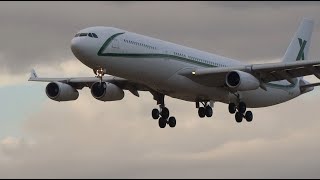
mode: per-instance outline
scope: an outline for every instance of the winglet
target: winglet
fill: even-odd
[[[35,70],[33,69],[32,68],[31,73],[29,80],[35,79],[38,78],[38,77]]]

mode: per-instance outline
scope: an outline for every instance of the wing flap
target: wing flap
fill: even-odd
[[[296,61],[298,62],[280,63],[274,63],[270,65],[266,64],[267,65],[252,65],[252,73],[253,73],[264,82],[278,81],[281,80],[287,80],[290,82],[292,78],[301,77],[310,75],[314,75],[320,79],[320,70],[319,72],[320,61]]]

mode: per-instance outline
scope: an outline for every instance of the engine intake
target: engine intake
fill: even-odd
[[[97,82],[95,82],[91,87],[91,92],[92,96],[98,100],[103,101],[115,101],[120,100],[124,98],[124,92],[122,89],[115,85],[111,83],[101,82],[103,83]]]
[[[258,89],[260,87],[260,83],[259,80],[252,75],[248,73],[241,71],[240,71],[237,70],[229,72],[226,76],[226,83],[228,87],[234,90],[239,91],[245,91]]]
[[[58,82],[50,82],[46,87],[46,93],[49,98],[56,101],[68,101],[75,100],[79,97],[79,93],[76,89],[69,85],[64,83]]]

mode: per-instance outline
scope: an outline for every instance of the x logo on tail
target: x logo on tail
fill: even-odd
[[[302,60],[304,60],[304,49],[307,42],[306,40],[302,40],[301,38],[298,38],[300,46],[300,50],[296,59],[297,61]]]

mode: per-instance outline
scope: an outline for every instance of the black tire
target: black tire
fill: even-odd
[[[213,110],[210,106],[206,106],[205,111],[206,116],[208,117],[212,117],[213,114]]]
[[[243,114],[239,112],[238,111],[235,115],[236,122],[238,122],[238,123],[242,122],[243,116]]]
[[[247,111],[245,115],[245,119],[249,122],[251,122],[253,119],[253,113],[251,111]]]
[[[198,114],[200,118],[204,118],[206,114],[206,111],[204,107],[199,107],[198,110]]]
[[[246,104],[244,102],[240,102],[238,106],[238,111],[243,114],[244,113],[246,112]]]
[[[160,117],[158,121],[159,127],[161,128],[165,128],[167,123],[166,119],[165,119],[162,117]]]
[[[172,128],[174,128],[176,125],[176,121],[175,117],[170,117],[168,121],[169,126]]]
[[[229,112],[230,114],[234,114],[236,111],[236,105],[234,103],[230,103],[229,106]]]
[[[169,116],[169,112],[168,108],[164,107],[163,107],[161,111],[161,116],[165,119],[167,119]]]
[[[160,115],[159,110],[157,109],[153,109],[152,111],[152,115],[153,119],[158,119]]]

